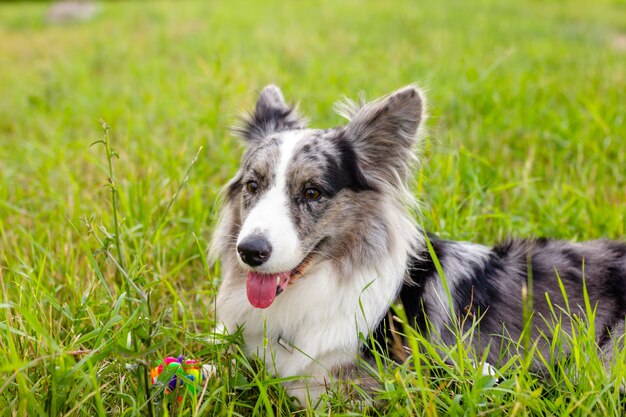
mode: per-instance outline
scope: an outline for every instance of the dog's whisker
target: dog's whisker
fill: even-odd
[[[341,264],[345,264],[346,261],[342,259],[332,255],[326,252],[321,251],[317,250],[313,250],[309,253],[319,255],[337,262]]]

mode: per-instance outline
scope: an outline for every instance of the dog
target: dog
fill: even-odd
[[[302,401],[317,399],[334,377],[353,374],[357,357],[368,354],[375,345],[390,346],[395,339],[392,306],[400,302],[411,325],[444,345],[456,345],[454,322],[466,327],[478,322],[476,346],[488,350],[487,360],[493,364],[502,359],[500,346],[506,340],[518,340],[525,328],[524,309],[529,296],[535,317],[549,317],[556,307],[559,312],[568,305],[575,314],[585,311],[584,285],[591,304],[596,309],[595,324],[598,348],[610,353],[613,341],[623,337],[626,312],[626,242],[604,240],[576,243],[545,239],[507,241],[490,248],[477,244],[443,240],[423,232],[412,215],[416,200],[407,189],[426,112],[426,100],[421,90],[411,85],[370,103],[345,102],[338,106],[339,113],[349,120],[345,126],[327,129],[310,129],[295,107],[287,104],[279,88],[270,84],[260,92],[255,108],[235,130],[247,146],[237,173],[224,189],[222,207],[211,249],[212,256],[220,259],[223,277],[216,299],[217,320],[222,331],[233,333],[242,326],[246,354],[263,359],[268,370],[281,377],[302,377],[285,385],[289,393]],[[536,338],[549,330],[543,320],[534,320],[532,334]],[[549,338],[538,346],[545,355],[549,354]],[[565,332],[571,331],[572,321],[561,323]]]

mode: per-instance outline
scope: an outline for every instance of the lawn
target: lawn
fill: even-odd
[[[446,238],[491,244],[509,236],[548,236],[576,240],[626,237],[626,2],[618,1],[406,1],[270,2],[102,2],[99,14],[91,21],[55,25],[44,20],[49,3],[0,3],[0,387],[0,415],[157,415],[160,395],[147,382],[148,367],[163,356],[183,354],[217,366],[217,375],[209,380],[199,397],[188,395],[169,415],[360,415],[625,415],[626,401],[618,386],[626,373],[626,351],[617,356],[612,375],[604,372],[586,330],[594,320],[582,321],[577,336],[556,341],[573,346],[574,356],[542,378],[527,371],[531,352],[500,366],[501,380],[480,376],[462,356],[464,347],[449,352],[453,367],[418,334],[409,334],[414,356],[403,366],[381,366],[374,371],[382,386],[373,401],[353,401],[332,392],[319,408],[297,411],[276,379],[238,353],[236,337],[213,342],[214,298],[220,278],[219,266],[207,265],[205,256],[216,217],[219,188],[235,173],[242,147],[228,131],[240,112],[253,106],[256,94],[266,83],[277,83],[318,128],[341,124],[331,105],[343,96],[374,98],[415,81],[427,90],[430,117],[414,188],[423,205],[418,219],[424,228]]]

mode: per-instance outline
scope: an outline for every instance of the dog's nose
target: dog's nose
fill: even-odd
[[[253,267],[263,264],[270,256],[272,249],[270,244],[263,236],[257,235],[252,235],[243,239],[237,246],[237,250],[240,257],[243,262]]]

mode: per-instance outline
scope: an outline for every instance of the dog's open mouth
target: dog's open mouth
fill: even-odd
[[[267,274],[251,271],[247,273],[247,280],[246,287],[248,300],[253,307],[263,309],[268,308],[273,302],[276,297],[290,284],[303,274],[311,262],[313,257],[311,252],[300,264],[293,269],[289,271],[272,274]]]

